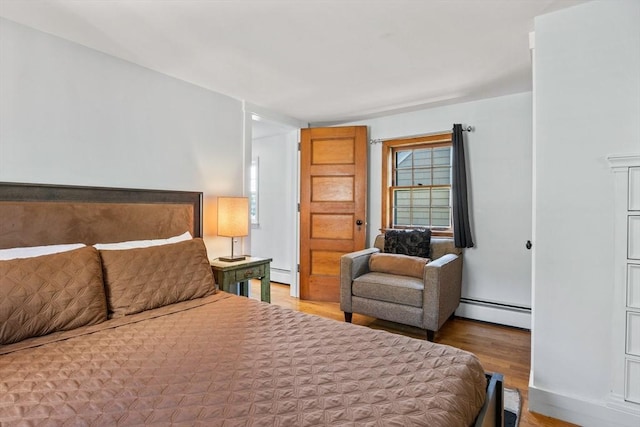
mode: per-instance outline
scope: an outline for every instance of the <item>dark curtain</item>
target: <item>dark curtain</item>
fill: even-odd
[[[467,192],[467,184],[463,132],[461,124],[454,124],[452,138],[453,157],[452,166],[452,190],[453,226],[455,246],[458,248],[469,248],[474,246],[470,225]]]

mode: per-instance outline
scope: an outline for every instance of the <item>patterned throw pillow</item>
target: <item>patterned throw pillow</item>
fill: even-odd
[[[431,229],[423,229],[421,230],[389,230],[385,231],[384,253],[401,254],[426,258],[430,258],[430,249]]]

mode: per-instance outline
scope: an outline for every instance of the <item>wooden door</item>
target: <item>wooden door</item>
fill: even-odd
[[[318,128],[302,129],[301,135],[300,174],[300,298],[307,300],[330,301],[339,301],[339,293],[340,257],[344,254],[364,248],[366,232],[367,130],[365,126]]]

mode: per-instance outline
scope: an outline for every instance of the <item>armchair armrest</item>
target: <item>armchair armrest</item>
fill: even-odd
[[[352,293],[351,288],[353,280],[358,277],[369,272],[369,259],[372,254],[380,251],[376,248],[370,248],[346,254],[341,257],[340,264],[340,306],[342,311],[352,313]]]
[[[462,268],[462,260],[461,256],[453,254],[446,254],[441,257],[431,262],[425,266],[424,279],[423,305],[424,309],[423,328],[435,331],[439,329],[444,323],[455,311],[459,305],[461,294]]]

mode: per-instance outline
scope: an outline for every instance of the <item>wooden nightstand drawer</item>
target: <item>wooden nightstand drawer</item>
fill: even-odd
[[[261,265],[262,266],[257,266],[249,268],[242,269],[235,272],[235,281],[238,282],[245,281],[251,278],[258,278],[264,276],[265,266]]]

